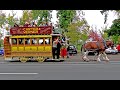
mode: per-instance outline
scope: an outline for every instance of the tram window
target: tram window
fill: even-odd
[[[37,44],[37,39],[35,38],[32,39],[32,44]]]
[[[30,44],[30,39],[28,38],[25,39],[25,44]]]
[[[24,44],[24,38],[19,38],[18,40],[19,44]]]
[[[43,38],[40,38],[39,40],[39,44],[43,44]]]
[[[17,44],[17,39],[15,38],[12,39],[12,44]]]
[[[50,44],[50,38],[45,38],[45,44]]]

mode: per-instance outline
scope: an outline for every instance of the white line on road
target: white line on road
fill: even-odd
[[[30,74],[28,75],[33,74],[39,74],[37,73],[0,73],[1,74],[5,74],[3,75],[7,74],[6,75],[12,74],[17,75],[22,74],[26,75],[25,74],[27,75]]]

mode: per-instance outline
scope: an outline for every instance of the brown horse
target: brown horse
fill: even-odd
[[[104,57],[103,57],[106,61],[110,61],[109,60],[105,52],[105,48],[106,49],[110,47],[113,47],[114,45],[113,41],[108,40],[106,41],[89,41],[83,44],[81,48],[81,52],[83,52],[84,51],[82,59],[86,61],[90,61],[89,60],[87,57],[87,53],[88,55],[89,51],[97,52],[98,54],[97,61],[101,61],[100,58],[100,57],[103,53]]]

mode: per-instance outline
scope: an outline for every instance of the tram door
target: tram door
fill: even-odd
[[[5,37],[4,40],[4,55],[11,55],[11,51],[10,38],[9,37]]]

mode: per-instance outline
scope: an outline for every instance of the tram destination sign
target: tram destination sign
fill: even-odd
[[[18,35],[31,34],[51,34],[52,32],[52,27],[50,26],[42,26],[40,27],[14,27],[10,29],[10,34],[13,35]]]

